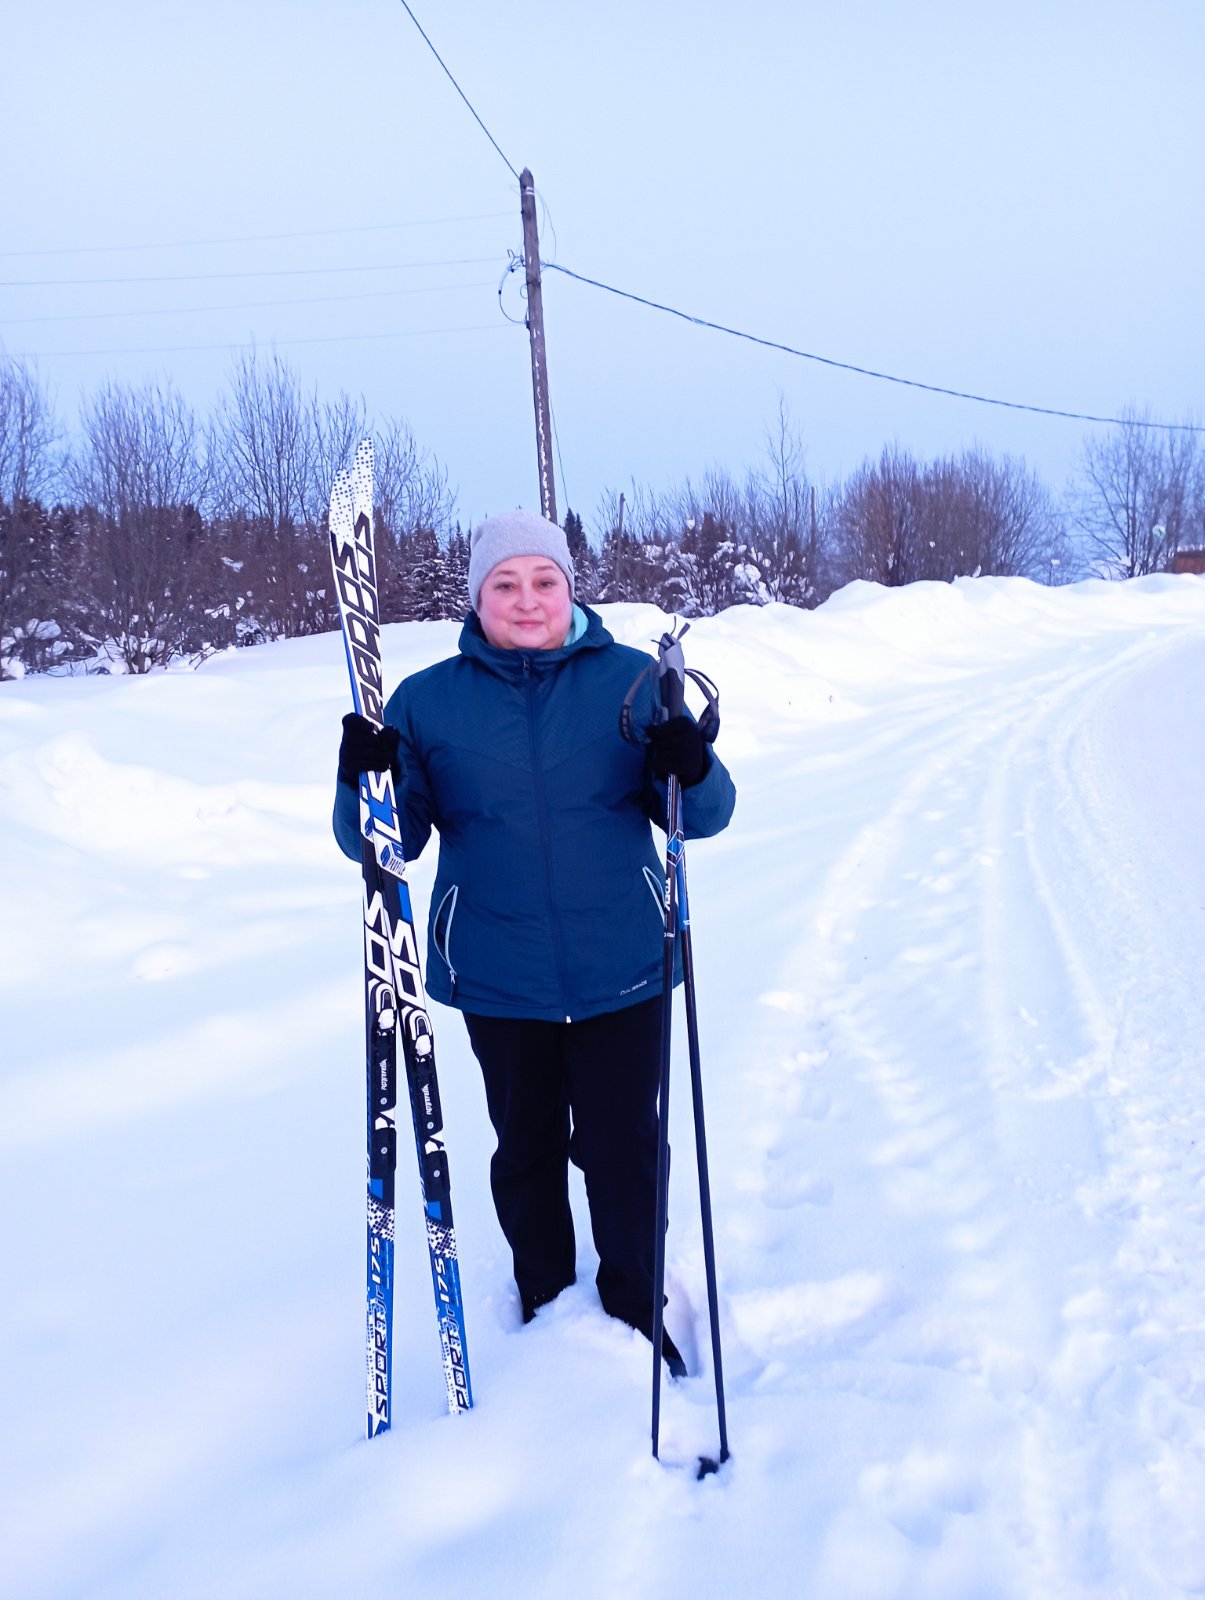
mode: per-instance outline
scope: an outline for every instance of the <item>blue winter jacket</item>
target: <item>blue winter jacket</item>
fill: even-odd
[[[583,1019],[652,997],[662,991],[664,861],[649,823],[665,824],[665,788],[646,777],[643,749],[624,740],[618,722],[626,694],[649,665],[649,655],[614,641],[597,614],[585,608],[585,634],[558,650],[507,651],[488,644],[471,612],[459,638],[459,654],[404,679],[385,706],[385,721],[399,728],[403,778],[399,798],[406,859],[416,859],[435,827],[441,840],[428,934],[427,988],[432,998],[475,1014],[559,1021]],[[710,836],[728,824],[736,790],[714,751],[703,780],[682,792],[686,837]],[[360,858],[358,795],[338,784],[333,827],[344,853]],[[647,679],[632,709],[639,734],[654,715],[655,688]]]

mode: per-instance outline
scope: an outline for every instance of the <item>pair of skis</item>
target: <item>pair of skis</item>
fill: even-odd
[[[472,1398],[456,1246],[432,1032],[426,1006],[393,779],[389,772],[360,774],[360,808],[366,1038],[368,1163],[367,1182],[366,1377],[367,1435],[370,1439],[390,1427],[392,1399],[392,1322],[399,1039],[417,1152],[437,1319],[449,1410],[455,1414],[471,1408]],[[381,725],[384,700],[379,637],[380,617],[373,526],[373,444],[368,438],[358,446],[350,473],[340,472],[333,485],[329,519],[332,562],[355,711]]]

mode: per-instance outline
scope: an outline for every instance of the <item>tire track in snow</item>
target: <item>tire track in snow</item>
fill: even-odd
[[[891,805],[857,826],[809,902],[810,933],[794,947],[783,985],[764,998],[781,1015],[761,1078],[772,1109],[760,1195],[788,1244],[792,1211],[803,1205],[810,1273],[768,1298],[751,1289],[733,1296],[736,1326],[763,1362],[760,1384],[826,1383],[913,1397],[921,1434],[863,1472],[860,1493],[908,1539],[940,1543],[953,1517],[972,1516],[992,1497],[1005,1499],[1027,1576],[997,1593],[1092,1594],[1102,1573],[1132,1570],[1137,1593],[1179,1593],[1198,1576],[1196,1545],[1164,1517],[1166,1562],[1147,1561],[1132,1513],[1118,1548],[1109,1528],[1135,1489],[1133,1429],[1148,1427],[1149,1395],[1128,1415],[1116,1395],[1103,1402],[1116,1436],[1102,1442],[1092,1420],[1093,1388],[1115,1371],[1122,1303],[1142,1301],[1118,1280],[1120,1198],[1152,1157],[1148,1140],[1126,1157],[1101,1111],[1102,1097],[1116,1094],[1118,1042],[1136,1029],[1132,983],[1126,1004],[1112,1007],[1099,992],[1097,953],[1081,947],[1097,898],[1118,888],[1097,871],[1092,821],[1105,802],[1084,792],[1083,728],[1092,711],[1178,643],[1160,637],[1121,644],[1112,638],[1038,658],[1027,678],[977,679],[973,701],[951,716],[951,695],[894,709],[895,731],[876,734],[876,769],[898,774]],[[1145,1501],[1197,1488],[1196,1462],[1156,1444]],[[1100,1306],[1084,1285],[1113,1271],[1112,1288]],[[1150,971],[1149,926],[1132,969]],[[1066,878],[1080,884],[1080,904],[1064,910]],[[979,1470],[984,1456],[996,1458],[989,1489]],[[839,1159],[828,1167],[817,1156],[831,1141]],[[940,1391],[946,1416],[927,1414]]]
[[[1044,1439],[1043,1470],[1027,1473],[1034,1509],[1052,1551],[1075,1536],[1087,1569],[1123,1573],[1141,1595],[1196,1593],[1205,1588],[1205,1544],[1197,1528],[1205,1491],[1202,1403],[1205,1399],[1205,1189],[1199,1168],[1205,1133],[1199,1054],[1183,1044],[1205,1036],[1205,1002],[1195,964],[1205,923],[1205,877],[1192,854],[1191,835],[1161,825],[1156,795],[1144,795],[1148,726],[1205,668],[1205,647],[1198,636],[1144,642],[1123,653],[1050,730],[1049,759],[1040,782],[1013,799],[1022,803],[1031,877],[1085,1048],[1078,1056],[1041,1060],[1036,1049],[1011,1053],[1032,1097],[1090,1097],[1100,1123],[1100,1161],[1082,1170],[1076,1196],[1098,1239],[1098,1250],[1073,1271],[1033,1427]],[[1195,764],[1188,749],[1179,772],[1205,774],[1205,741],[1191,696],[1185,692],[1177,737],[1197,738]],[[1007,997],[1019,993],[1017,967],[996,960],[997,988],[993,1013],[1002,1043],[1008,1042]],[[1056,1484],[1070,1516],[1041,1518]],[[1042,1032],[1039,1020],[1027,1015],[1035,1040]]]

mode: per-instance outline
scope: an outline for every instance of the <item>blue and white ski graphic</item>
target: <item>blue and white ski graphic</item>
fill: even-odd
[[[399,1036],[413,1123],[449,1410],[456,1414],[472,1407],[462,1300],[432,1034],[419,961],[393,779],[389,771],[361,775],[360,806],[362,849],[368,1152],[367,1223],[367,1436],[371,1438],[390,1427],[392,1416],[392,1341],[396,1147],[397,1065]],[[380,725],[384,707],[378,594],[373,527],[373,445],[368,438],[357,447],[351,472],[338,474],[332,490],[329,521],[333,568],[355,710]]]

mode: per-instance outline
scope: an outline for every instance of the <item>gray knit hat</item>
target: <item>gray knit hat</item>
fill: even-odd
[[[563,571],[568,581],[571,598],[574,590],[574,568],[564,531],[535,511],[518,509],[488,518],[472,530],[468,582],[470,599],[474,610],[478,609],[481,588],[489,572],[502,561],[516,557],[533,555],[547,557]]]

